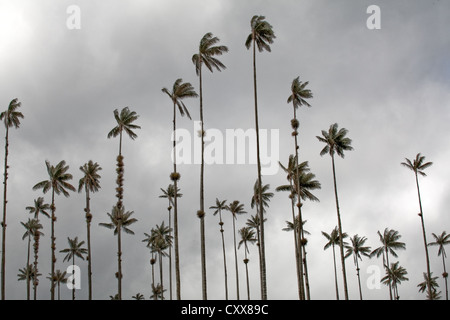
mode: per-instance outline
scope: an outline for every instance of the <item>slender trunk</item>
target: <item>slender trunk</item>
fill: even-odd
[[[233,225],[234,243],[235,262],[236,278],[236,282],[237,300],[241,299],[240,298],[239,293],[239,281],[238,264],[237,255],[236,240],[235,221],[236,217],[235,219],[234,213],[232,216],[233,220]]]
[[[122,273],[121,258],[122,254],[121,249],[121,230],[122,226],[120,225],[117,226],[118,232],[118,299],[121,300],[122,300]]]
[[[5,244],[6,238],[6,206],[7,202],[6,198],[7,192],[7,181],[8,175],[7,171],[8,167],[7,163],[9,142],[8,139],[9,129],[6,125],[5,145],[5,149],[4,172],[4,180],[3,185],[4,183],[3,204],[3,209],[2,232],[2,250],[1,273],[1,299],[5,301],[5,260],[6,248]]]
[[[363,300],[362,293],[361,283],[360,278],[360,270],[358,261],[357,257],[355,257],[356,265],[357,276],[358,280],[359,292],[360,296],[360,300]]]
[[[179,238],[178,233],[178,222],[177,191],[177,181],[178,177],[175,177],[174,182],[174,228],[175,256],[175,266],[176,280],[176,284],[177,300],[181,300],[180,268],[179,253],[179,246],[178,242]],[[173,173],[175,174],[177,173],[176,168],[176,104],[174,101],[173,110],[173,133],[174,137],[173,144],[173,159],[174,169]]]
[[[202,79],[201,66],[199,69],[200,105],[201,137],[201,162],[200,185],[200,212],[199,219],[200,217],[201,257],[202,281],[202,294],[203,300],[207,300],[207,288],[206,265],[206,260],[205,237],[205,227],[204,218],[205,214],[204,207],[204,127],[203,110],[202,83]],[[200,67],[202,62],[200,60]]]
[[[26,262],[27,269],[26,267],[27,273],[27,280],[26,278],[27,284],[27,300],[30,300],[30,271],[32,271],[32,269],[30,263],[29,264],[30,258],[30,250],[31,238],[29,233],[28,237],[28,241],[27,260],[27,264]],[[37,232],[39,232],[38,229]]]
[[[87,260],[88,258],[88,299],[92,301],[92,264],[90,234],[90,226],[92,218],[92,216],[90,212],[90,199],[88,186],[86,184],[85,188],[86,194],[86,212],[87,234],[87,239],[88,255]]]
[[[58,300],[60,300],[60,284],[59,280],[57,284],[58,288]]]
[[[253,37],[253,60],[254,82],[254,91],[255,113],[255,125],[257,144],[257,166],[258,172],[259,204],[259,210],[261,230],[260,229],[261,235],[260,247],[261,255],[261,266],[260,270],[261,286],[261,300],[267,300],[267,291],[266,274],[265,251],[264,223],[264,219],[263,212],[264,214],[262,196],[261,197],[262,190],[261,167],[260,155],[259,134],[258,112],[257,97],[257,87],[256,64],[256,56],[255,37]]]
[[[75,255],[73,255],[72,258],[72,266],[73,264],[72,273],[72,300],[75,300]]]
[[[294,228],[293,232],[294,236],[294,241],[295,255],[297,276],[298,292],[299,297],[300,301],[302,299],[302,295],[301,290],[302,282],[301,280],[302,278],[300,269],[298,243],[298,237],[297,232],[295,226],[295,216],[293,191],[292,178],[288,181],[290,182],[290,186],[292,191],[290,196],[291,200],[292,221]]]
[[[388,249],[389,248],[385,247],[386,257],[386,263],[385,268],[388,275],[389,273],[389,269],[390,265],[389,264],[388,253]],[[389,284],[389,288],[390,300],[393,300],[392,291],[392,286],[390,281],[387,283]],[[384,255],[383,253],[383,257],[384,259]]]
[[[303,244],[303,256],[304,256],[303,260],[305,277],[306,296],[306,299],[309,300],[310,300],[310,294],[309,281],[307,264],[306,253],[306,247],[305,249],[306,244]]]
[[[422,207],[421,200],[419,185],[417,173],[415,173],[417,189],[419,202],[420,210],[420,215],[423,234],[424,243],[426,259],[427,271],[428,280],[427,281],[428,293],[431,300],[433,300],[433,298],[431,290],[431,276],[429,259],[428,248],[426,237],[425,227],[423,215],[423,211]]]
[[[157,300],[157,297],[154,277],[154,262],[155,264],[154,254],[155,253],[151,252],[151,260],[152,276],[152,287],[153,299],[156,300]]]
[[[249,259],[247,257],[247,253],[248,247],[247,249],[247,244],[245,241],[245,248],[244,246],[245,252],[245,257],[244,262],[246,270],[246,274],[247,292],[248,300],[250,300],[250,286],[249,282],[248,265]]]
[[[334,269],[335,279],[336,295],[336,299],[339,300],[338,284],[337,277],[337,269],[336,264],[335,251],[335,247],[334,243],[332,244],[333,256]]]
[[[160,274],[161,292],[161,300],[164,300],[164,295],[163,276],[163,270],[162,257],[162,253],[160,249],[159,251],[159,262]]]
[[[339,206],[337,187],[336,178],[335,167],[334,156],[335,155],[331,154],[332,162],[333,176],[335,195],[338,222],[339,238],[340,253],[342,266],[343,280],[344,286],[345,300],[348,300],[348,292],[346,274],[345,265],[344,250],[343,241],[342,230]]]
[[[228,299],[228,287],[227,274],[226,255],[225,245],[224,236],[223,223],[221,215],[221,210],[219,210],[219,215],[220,221],[219,226],[220,224],[220,229],[222,241],[222,247],[224,263],[224,269],[225,287],[225,297],[227,301]]]
[[[52,259],[51,264],[51,279],[52,277],[51,284],[51,300],[55,300],[55,283],[54,279],[55,275],[55,267],[56,259],[55,254],[56,246],[55,239],[56,241],[55,234],[54,225],[56,220],[55,211],[55,202],[54,198],[55,192],[54,188],[52,188],[52,202],[51,209],[52,213],[51,220],[51,249],[52,253],[51,255]]]
[[[444,256],[445,254],[446,253],[442,252],[443,266],[444,272],[443,274],[445,282],[446,294],[446,300],[448,300],[448,286],[447,281],[448,275],[447,275]]]
[[[37,297],[37,289],[38,281],[37,277],[38,271],[37,265],[38,267],[38,255],[39,241],[40,235],[38,231],[34,236],[34,242],[33,246],[34,250],[34,272],[35,274],[33,280],[33,290],[34,292],[33,297],[35,301]],[[36,218],[38,222],[40,221]]]
[[[172,243],[169,247],[169,281],[170,291],[169,289],[170,296],[170,300],[172,300]],[[171,239],[172,237],[171,216],[171,208],[170,210],[171,203],[169,199],[169,231],[170,229],[169,235]]]
[[[300,282],[300,293],[301,295],[300,300],[305,300],[305,288],[304,273],[303,254],[302,235],[299,230],[294,230],[294,232],[297,232],[297,243],[298,241],[297,247],[299,259]],[[299,223],[302,224],[301,203],[299,202],[297,203],[298,215]]]

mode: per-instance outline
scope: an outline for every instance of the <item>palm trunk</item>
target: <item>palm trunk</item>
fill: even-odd
[[[260,244],[261,260],[260,274],[261,284],[261,300],[267,300],[267,291],[266,274],[265,251],[264,228],[263,206],[262,195],[261,197],[262,191],[261,166],[260,157],[259,132],[258,116],[257,93],[257,87],[256,64],[256,56],[255,37],[253,37],[253,60],[254,82],[254,91],[255,113],[255,125],[257,144],[257,167],[258,171],[259,205],[259,210],[261,230],[261,240]]]
[[[72,299],[74,302],[75,298],[75,255],[73,255],[72,258],[72,266],[73,264],[72,273]]]
[[[390,267],[389,263],[388,254],[388,249],[389,248],[385,247],[386,257],[386,263],[385,268],[388,274],[389,274],[389,265]],[[392,286],[390,281],[388,282],[389,286],[390,300],[393,300],[392,291]],[[383,255],[383,260],[384,258],[384,253]]]
[[[87,185],[85,186],[86,196],[86,212],[87,234],[87,239],[88,255],[87,260],[88,258],[88,299],[92,301],[92,260],[91,256],[90,227],[92,216],[90,212],[90,203],[89,190]]]
[[[170,300],[172,300],[172,245],[170,245],[169,248],[169,281],[170,291],[169,289],[170,296]],[[171,215],[171,208],[170,210],[171,203],[169,199],[169,231],[170,229],[169,235],[172,239]]]
[[[295,255],[297,276],[298,290],[299,299],[301,300],[302,298],[301,288],[302,286],[302,275],[299,262],[300,260],[298,246],[298,237],[297,232],[295,226],[295,218],[293,190],[292,180],[290,178],[289,183],[290,181],[291,192],[291,196],[290,194],[291,200],[292,221],[294,228],[293,232],[294,236],[294,241]]]
[[[38,252],[40,235],[38,231],[34,236],[34,242],[33,246],[34,250],[34,269],[35,275],[33,281],[33,286],[34,295],[33,297],[35,301],[37,297],[37,291],[38,281],[37,277],[38,271],[37,265],[38,267]]]
[[[201,67],[199,68],[200,96],[200,110],[201,132],[201,162],[200,185],[200,212],[199,216],[200,220],[201,254],[202,283],[202,294],[203,300],[207,300],[207,289],[206,266],[206,260],[205,237],[205,230],[204,217],[205,213],[204,208],[204,128],[203,111],[202,88],[202,78]],[[200,60],[200,65],[202,63]]]
[[[55,264],[56,260],[55,253],[56,248],[55,239],[56,241],[55,234],[54,225],[56,220],[55,211],[55,202],[54,198],[55,192],[54,188],[52,188],[52,202],[51,209],[52,213],[51,220],[51,250],[52,254],[51,255],[52,259],[51,264],[51,279],[52,277],[51,284],[51,300],[54,300],[55,296],[55,285],[54,281],[55,273]]]
[[[240,298],[239,293],[239,281],[238,264],[237,255],[236,240],[235,221],[235,217],[236,216],[232,215],[233,223],[234,245],[235,261],[236,278],[236,282],[237,300],[241,299]]]
[[[310,294],[309,281],[307,264],[306,253],[306,247],[305,249],[306,244],[303,244],[303,253],[304,257],[303,259],[304,269],[305,279],[306,295],[306,299],[309,300],[310,300]]]
[[[423,234],[426,258],[427,272],[427,277],[428,275],[427,281],[428,293],[431,300],[433,300],[433,298],[431,290],[431,276],[429,259],[428,248],[426,237],[425,227],[423,215],[419,185],[417,173],[415,173],[417,189],[419,202],[420,210],[420,215]]]
[[[4,181],[3,208],[2,232],[2,250],[1,273],[1,299],[5,301],[5,260],[6,248],[5,244],[6,238],[6,206],[7,202],[6,198],[7,192],[7,181],[8,175],[7,171],[8,167],[7,163],[8,151],[9,142],[8,139],[9,129],[6,125],[5,148],[4,172]]]
[[[27,300],[30,300],[30,272],[28,271],[32,271],[32,269],[29,262],[30,260],[30,250],[31,238],[29,233],[28,238],[28,242],[27,259],[27,264],[26,262],[27,268],[27,289]],[[37,232],[39,232],[38,230]]]
[[[122,254],[121,249],[121,225],[119,225],[117,226],[118,232],[118,296],[119,300],[122,300],[122,273],[121,258]]]
[[[150,260],[152,272],[152,289],[154,300],[157,300],[157,295],[155,289],[156,289],[155,285],[154,272],[154,264],[156,260],[155,261],[153,250],[151,253],[151,260]]]
[[[179,253],[179,246],[178,242],[179,238],[178,233],[178,224],[177,191],[177,181],[178,177],[175,177],[174,182],[174,228],[175,256],[175,266],[176,280],[176,284],[177,300],[181,300],[180,268]],[[173,110],[173,132],[174,136],[173,145],[173,152],[174,174],[177,174],[176,167],[176,105],[174,101]]]
[[[444,272],[443,274],[445,282],[446,294],[446,300],[448,300],[448,286],[447,281],[448,275],[446,271],[445,261],[444,257],[445,253],[443,252],[442,251],[443,266]]]
[[[227,274],[226,255],[225,246],[224,235],[223,224],[221,215],[221,211],[219,209],[220,224],[219,222],[221,235],[222,240],[222,244],[224,264],[224,269],[225,287],[225,297],[227,301],[228,299],[228,287],[227,282],[228,284],[227,278]]]
[[[247,249],[247,244],[245,241],[245,248],[244,246],[245,252],[245,257],[244,262],[246,270],[246,274],[247,292],[248,300],[250,300],[250,286],[249,282],[248,265],[249,259],[247,257],[247,253],[248,247]]]
[[[358,282],[360,298],[360,300],[363,300],[362,293],[360,277],[360,270],[358,260],[356,256],[355,261],[356,259],[356,267]]]
[[[335,279],[336,295],[336,299],[339,300],[338,284],[337,277],[337,269],[336,264],[335,251],[335,247],[334,243],[332,244],[333,256],[334,269]]]
[[[159,262],[160,274],[161,292],[161,300],[164,300],[164,296],[163,276],[163,270],[162,257],[162,253],[160,249],[159,251]]]
[[[335,195],[337,214],[338,223],[339,235],[339,240],[340,252],[342,268],[343,278],[344,288],[345,300],[348,300],[348,292],[346,275],[345,264],[344,252],[343,241],[342,230],[339,206],[337,187],[336,179],[335,166],[334,156],[335,155],[331,154],[332,162],[333,176]]]

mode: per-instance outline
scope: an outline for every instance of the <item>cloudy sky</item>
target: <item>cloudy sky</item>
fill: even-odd
[[[420,181],[428,240],[449,228],[450,176],[448,138],[450,134],[450,76],[448,24],[449,1],[349,1],[286,0],[280,1],[167,0],[101,1],[12,1],[2,0],[0,4],[0,104],[4,111],[13,98],[19,98],[25,118],[20,128],[10,133],[7,223],[6,297],[12,300],[26,298],[26,283],[17,281],[17,273],[26,263],[27,242],[20,240],[25,230],[19,223],[31,217],[24,209],[43,193],[31,189],[36,183],[47,178],[45,159],[55,164],[64,159],[70,167],[76,186],[81,176],[79,167],[91,159],[102,166],[101,191],[92,196],[93,291],[95,299],[107,299],[116,292],[116,240],[112,231],[98,226],[107,216],[115,202],[115,160],[118,150],[118,139],[107,139],[107,134],[115,125],[113,110],[128,106],[140,116],[136,123],[142,127],[135,142],[124,137],[125,177],[124,205],[140,221],[131,227],[136,234],[123,236],[123,298],[129,298],[138,292],[150,297],[150,252],[141,241],[154,225],[168,220],[166,199],[157,198],[170,182],[171,162],[172,103],[161,90],[180,78],[198,88],[198,80],[191,60],[204,33],[213,32],[230,51],[220,59],[228,68],[222,72],[204,74],[205,127],[225,133],[227,129],[249,129],[254,127],[252,67],[251,52],[244,47],[252,15],[264,15],[277,34],[270,53],[257,54],[260,121],[260,129],[277,130],[280,138],[269,145],[278,152],[280,161],[285,164],[293,149],[290,124],[293,107],[286,103],[292,80],[299,76],[313,92],[312,107],[299,110],[301,161],[307,161],[323,187],[314,193],[321,202],[304,204],[305,228],[311,233],[307,247],[311,299],[335,299],[332,250],[323,251],[325,240],[320,231],[330,232],[337,225],[330,156],[319,156],[322,145],[315,137],[335,122],[348,129],[355,149],[336,161],[343,229],[350,235],[366,236],[372,249],[381,246],[377,233],[388,227],[399,231],[407,247],[396,258],[407,271],[409,280],[399,286],[400,299],[423,299],[425,295],[417,291],[426,267],[414,174],[400,165],[404,158],[414,158],[419,151],[434,163]],[[267,213],[266,235],[268,299],[297,299],[293,235],[282,230],[291,216],[290,203],[286,193],[275,193]],[[199,208],[199,164],[179,165],[183,197],[179,202],[182,299],[201,299],[201,285],[199,221],[195,213]],[[257,176],[256,164],[207,165],[205,169],[205,194],[207,207],[214,204],[215,198],[241,201],[249,213],[238,218],[237,224],[240,228],[254,211],[250,207],[252,188]],[[67,237],[85,239],[84,194],[72,193],[69,198],[56,197],[56,243],[58,251],[67,247]],[[209,210],[205,219],[206,233],[208,298],[224,299],[222,256],[218,219]],[[364,258],[360,265],[364,299],[389,299],[388,289],[383,285],[377,288],[366,286],[375,265],[384,276],[381,259]],[[230,299],[236,297],[232,239],[231,216],[227,211],[224,215]],[[41,241],[39,269],[46,277],[50,271],[50,221],[42,218],[45,236]],[[251,297],[259,298],[259,272],[257,251],[254,245],[250,249]],[[442,264],[436,248],[430,248],[431,268],[445,297]],[[350,300],[359,298],[355,267],[350,257],[346,262]],[[369,30],[367,8],[374,4],[381,8],[381,30]],[[87,262],[79,261],[82,284],[76,298],[87,299]],[[286,183],[285,173],[263,176],[263,183],[274,187]],[[67,28],[73,13],[67,10],[72,4],[80,9],[79,29]],[[239,257],[241,297],[246,297],[242,248]],[[50,283],[42,278],[37,298],[50,298]],[[199,121],[199,100],[186,100],[193,119]],[[193,121],[179,117],[178,125],[197,137]],[[57,269],[66,270],[62,254],[58,253]],[[62,286],[62,299],[71,299],[71,291]]]

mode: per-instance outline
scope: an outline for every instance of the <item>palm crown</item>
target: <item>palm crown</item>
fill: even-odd
[[[99,223],[100,226],[103,226],[109,229],[114,229],[114,236],[118,233],[119,228],[126,233],[131,234],[135,233],[127,227],[136,222],[137,222],[137,219],[129,217],[135,212],[131,211],[123,212],[126,210],[121,206],[119,210],[117,206],[114,206],[111,213],[107,213],[107,214],[111,221],[111,223]]]
[[[202,64],[204,64],[212,73],[214,68],[221,72],[221,69],[225,69],[226,67],[223,63],[214,57],[215,56],[228,52],[228,48],[225,46],[215,46],[215,44],[219,42],[219,38],[215,37],[209,32],[204,35],[200,42],[199,48],[199,52],[193,55],[192,60],[196,68],[196,74],[199,75]]]
[[[100,181],[99,181],[101,177],[98,173],[102,169],[98,163],[93,163],[93,161],[89,159],[89,162],[80,167],[80,171],[85,175],[79,180],[79,183],[78,192],[81,192],[82,188],[84,187],[88,189],[88,190],[92,192],[96,192],[101,188],[100,185]]]
[[[338,124],[336,123],[331,125],[328,131],[322,130],[322,137],[318,136],[317,137],[318,140],[325,143],[326,145],[319,154],[322,156],[328,152],[332,157],[336,152],[340,157],[344,158],[344,151],[350,151],[354,149],[351,146],[352,139],[346,137],[348,130],[344,128],[338,129]]]
[[[193,97],[198,97],[198,95],[195,91],[193,87],[190,83],[183,83],[183,80],[180,78],[175,81],[171,92],[166,88],[162,88],[162,92],[166,93],[171,99],[174,104],[178,107],[181,116],[187,115],[189,119],[192,119],[186,106],[182,100],[186,98]]]
[[[246,48],[249,49],[253,41],[255,43],[259,51],[260,52],[265,51],[271,52],[270,44],[272,44],[274,39],[276,38],[271,25],[266,21],[264,16],[260,16],[254,15],[251,20],[251,29],[252,31],[247,38],[245,44]]]
[[[23,114],[16,110],[21,106],[21,102],[18,102],[18,98],[14,98],[10,103],[7,110],[1,113],[0,116],[0,120],[4,120],[5,127],[9,128],[14,126],[15,128],[19,128],[20,124],[20,119],[18,118],[24,118]]]
[[[84,241],[78,242],[78,236],[73,239],[68,238],[69,248],[64,249],[59,251],[62,253],[66,253],[66,256],[65,256],[63,261],[70,261],[68,260],[75,258],[73,257],[78,257],[84,260],[84,254],[87,254],[87,249],[83,248],[82,247],[85,242]]]
[[[298,77],[293,80],[291,87],[291,95],[287,98],[287,103],[293,103],[294,108],[297,108],[303,105],[305,105],[309,107],[311,107],[311,105],[304,99],[309,99],[313,97],[311,90],[305,88],[309,84],[308,80],[307,82],[301,82]]]
[[[140,129],[141,127],[132,123],[137,120],[139,116],[134,111],[130,111],[129,107],[126,107],[121,110],[120,115],[118,109],[115,109],[113,113],[116,121],[117,121],[117,125],[108,133],[107,138],[116,137],[124,131],[128,134],[131,139],[133,140],[137,138],[137,134],[132,130],[136,129]]]
[[[70,183],[66,182],[74,177],[71,174],[67,173],[69,167],[63,159],[55,166],[51,165],[49,161],[44,162],[46,163],[47,172],[49,176],[49,180],[44,180],[36,184],[33,188],[33,190],[42,189],[44,193],[48,192],[49,190],[53,188],[54,192],[59,195],[61,193],[66,197],[70,196],[67,190],[75,191],[75,188]]]
[[[412,163],[410,159],[405,158],[406,162],[402,162],[401,164],[406,167],[415,172],[416,175],[419,174],[423,176],[426,176],[425,172],[422,170],[424,170],[429,167],[433,164],[432,162],[428,162],[424,163],[425,159],[425,156],[422,156],[421,153],[418,153]]]

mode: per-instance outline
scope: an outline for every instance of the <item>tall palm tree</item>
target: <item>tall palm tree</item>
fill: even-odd
[[[437,282],[438,277],[432,277],[432,272],[430,273],[430,277],[428,277],[428,275],[425,271],[423,274],[425,281],[418,284],[417,287],[419,287],[419,292],[425,292],[425,290],[427,290],[427,294],[426,296],[428,300],[439,300],[440,298],[440,293],[442,292],[437,292],[437,289],[439,286]]]
[[[62,193],[65,197],[69,197],[69,192],[66,190],[76,191],[75,187],[67,181],[72,180],[73,176],[67,172],[69,167],[63,159],[55,166],[51,165],[49,161],[45,161],[49,180],[44,180],[36,184],[33,188],[33,190],[43,189],[43,194],[47,193],[51,188],[52,192],[51,215],[51,248],[52,252],[51,269],[51,274],[54,275],[55,269],[56,258],[55,253],[56,248],[55,225],[56,220],[55,209],[56,211],[55,202],[55,194],[58,195]],[[54,292],[53,275],[51,278],[52,283],[51,290],[51,300],[54,300]]]
[[[248,300],[250,300],[250,286],[249,281],[248,264],[249,260],[247,254],[249,253],[248,244],[249,243],[254,244],[257,240],[255,236],[255,232],[249,227],[244,227],[239,230],[239,232],[241,239],[238,245],[238,249],[240,248],[243,243],[244,245],[244,251],[245,257],[243,261],[245,265],[246,271],[247,288],[247,292]]]
[[[117,124],[108,134],[107,138],[115,137],[119,136],[119,154],[117,158],[117,179],[116,181],[117,185],[116,192],[117,190],[116,196],[118,200],[116,205],[120,210],[123,205],[123,196],[124,166],[122,152],[122,140],[123,130],[133,140],[137,139],[137,134],[132,130],[140,129],[141,127],[132,123],[139,118],[136,112],[130,110],[129,107],[126,107],[121,110],[120,115],[116,108],[113,113]]]
[[[385,284],[389,284],[390,285],[388,286],[393,288],[394,298],[395,300],[399,300],[398,288],[398,284],[401,284],[401,281],[407,281],[410,279],[406,278],[407,272],[405,268],[400,266],[398,261],[396,262],[391,264],[390,268],[386,268],[386,276],[381,279],[381,282]]]
[[[26,229],[26,232],[22,235],[22,240],[28,239],[27,252],[27,261],[26,265],[30,267],[30,270],[34,269],[30,263],[30,256],[31,238],[36,236],[36,234],[44,235],[43,234],[40,230],[42,227],[38,220],[29,218],[27,222],[26,223],[22,222],[21,221],[22,226]],[[31,273],[28,273],[27,284],[27,300],[30,300],[30,288],[31,276],[30,278]]]
[[[259,52],[266,51],[271,52],[270,45],[276,37],[270,24],[266,21],[264,16],[258,16],[256,15],[252,17],[250,24],[251,26],[251,32],[248,36],[245,42],[246,49],[253,47],[253,72],[254,94],[255,127],[257,143],[257,166],[259,190],[262,191],[261,166],[260,157],[259,134],[258,109],[257,90],[256,61],[256,46]],[[267,300],[266,264],[265,259],[264,225],[263,219],[263,204],[262,199],[260,196],[259,204],[261,227],[261,237],[260,248],[262,260],[260,271],[261,287],[261,296],[262,300]]]
[[[428,249],[426,237],[425,226],[423,215],[423,211],[422,207],[420,191],[419,185],[418,174],[425,177],[426,175],[424,171],[434,163],[430,162],[424,162],[426,157],[418,153],[413,161],[409,159],[405,158],[406,162],[402,162],[401,165],[413,171],[415,175],[419,204],[420,211],[419,214],[421,221],[423,236],[425,251],[427,271],[427,280],[431,281],[430,265],[429,260]],[[428,296],[432,299],[433,297],[431,289],[431,285],[429,282],[428,289]]]
[[[330,246],[332,247],[333,257],[334,268],[335,280],[336,295],[336,299],[339,300],[339,293],[338,289],[337,272],[336,264],[335,251],[335,246],[340,244],[339,233],[338,227],[336,226],[330,233],[330,234],[327,233],[322,231],[322,234],[328,241],[324,247],[324,250],[328,249]],[[343,233],[342,236],[344,239],[349,236],[348,235],[347,233]],[[344,240],[343,243],[344,245],[348,245],[347,244]]]
[[[227,272],[226,255],[225,244],[224,235],[224,231],[223,227],[224,223],[222,219],[222,215],[221,214],[222,210],[226,210],[226,204],[227,200],[220,201],[220,200],[216,198],[216,205],[214,206],[210,206],[210,210],[211,209],[215,210],[213,214],[213,215],[217,215],[218,212],[219,214],[219,223],[222,242],[222,247],[224,266],[225,291],[225,299],[228,300],[228,287]]]
[[[100,178],[99,171],[103,169],[100,166],[97,162],[93,163],[90,159],[87,163],[80,167],[80,171],[83,173],[83,177],[79,180],[79,184],[78,191],[80,193],[84,187],[86,195],[86,202],[85,215],[87,227],[87,249],[88,271],[88,299],[92,301],[92,262],[91,247],[90,228],[92,219],[92,215],[90,209],[90,192],[97,192],[100,188]]]
[[[213,56],[221,55],[229,51],[226,46],[215,46],[220,40],[209,32],[202,37],[199,46],[198,53],[194,54],[191,61],[195,64],[196,73],[199,78],[200,113],[201,130],[200,134],[201,138],[201,161],[200,184],[200,209],[197,213],[200,220],[201,252],[202,278],[202,296],[205,301],[207,298],[207,290],[206,267],[205,234],[204,217],[205,213],[204,202],[204,139],[205,133],[204,128],[203,105],[203,98],[202,69],[203,63],[212,73],[214,67],[218,72],[226,68],[224,64]]]
[[[239,275],[237,257],[236,237],[235,220],[237,220],[237,215],[248,213],[244,210],[244,204],[242,204],[237,200],[236,200],[227,205],[226,207],[226,211],[227,210],[232,214],[234,242],[235,263],[236,277],[236,279],[237,301],[240,297],[239,294]]]
[[[140,293],[135,294],[137,295],[132,296],[132,299],[139,300],[145,300],[144,295]]]
[[[151,286],[153,289],[155,284],[154,269],[154,264],[156,263],[155,252],[153,249],[154,229],[152,227],[150,234],[145,233],[143,234],[147,237],[141,241],[147,243],[146,247],[150,249],[151,256],[150,261],[151,268],[152,272],[152,279]],[[154,296],[154,297],[156,301],[156,296]]]
[[[78,236],[71,240],[68,236],[68,241],[69,247],[59,251],[62,253],[66,253],[66,255],[63,260],[63,262],[68,261],[72,258],[72,265],[75,266],[75,257],[79,257],[80,259],[84,260],[84,256],[88,253],[88,249],[81,247],[84,245],[84,241],[78,242]],[[75,300],[75,277],[73,277],[72,296],[72,300]]]
[[[57,269],[52,277],[51,273],[47,278],[51,280],[53,285],[56,286],[57,286],[58,291],[57,295],[59,301],[60,299],[60,284],[63,283],[67,283],[68,278],[67,277],[67,273],[66,271],[62,272],[61,270]]]
[[[176,112],[177,106],[181,116],[186,115],[190,120],[191,117],[187,108],[183,101],[185,99],[198,97],[198,95],[191,84],[187,82],[183,84],[183,80],[180,78],[175,81],[171,92],[166,87],[161,90],[168,95],[173,104],[173,163],[174,169],[170,176],[170,177],[174,184],[175,195],[174,198],[174,236],[175,258],[176,285],[177,299],[181,300],[181,287],[180,272],[179,251],[178,220],[178,215],[177,194],[178,188],[177,184],[180,176],[176,169]]]
[[[28,210],[30,214],[34,214],[34,219],[39,221],[39,213],[41,213],[48,218],[51,218],[47,211],[50,210],[50,205],[44,202],[44,197],[39,197],[34,200],[34,206],[27,206],[25,210]],[[44,235],[40,232],[34,233],[34,242],[33,246],[34,252],[34,263],[33,270],[38,273],[38,261],[39,243],[41,234]],[[37,280],[37,276],[33,282],[34,300],[36,300],[37,292],[38,278]]]
[[[378,257],[381,255],[383,256],[383,264],[388,274],[388,269],[390,265],[389,258],[389,253],[395,257],[399,257],[395,251],[396,250],[405,250],[406,248],[405,243],[398,241],[401,237],[398,231],[391,229],[385,228],[383,235],[378,230],[379,239],[382,244],[383,245],[375,249],[370,253],[371,257],[375,255]],[[393,299],[393,295],[391,283],[388,282],[390,297],[391,301]]]
[[[362,299],[362,293],[360,277],[360,270],[358,260],[362,260],[361,254],[362,255],[368,257],[370,257],[370,247],[368,246],[364,246],[367,239],[366,237],[361,237],[356,234],[351,239],[350,237],[351,243],[351,245],[347,245],[346,247],[347,251],[345,257],[346,258],[350,256],[351,255],[353,255],[356,268],[359,288],[360,298],[361,301]]]
[[[36,282],[39,276],[41,276],[41,274],[36,272],[36,271],[32,265],[30,264],[28,264],[28,266],[21,269],[19,269],[19,274],[17,274],[18,278],[18,281],[27,281],[27,298],[29,295],[29,282],[31,278],[31,281]]]
[[[331,157],[332,161],[332,167],[335,196],[337,215],[339,235],[340,245],[339,243],[343,277],[345,300],[348,300],[348,293],[346,273],[345,269],[344,250],[342,232],[342,227],[338,196],[337,187],[335,165],[335,152],[340,157],[344,158],[344,151],[349,151],[354,149],[351,145],[352,140],[346,136],[348,132],[348,130],[344,128],[338,129],[338,124],[336,123],[331,125],[328,131],[322,130],[322,137],[318,136],[317,137],[318,140],[326,144],[326,146],[321,150],[320,155],[322,156],[328,153]]]
[[[15,127],[16,129],[20,127],[20,118],[24,118],[23,114],[17,110],[21,105],[21,104],[16,97],[9,104],[8,108],[0,114],[0,120],[3,120],[6,129],[5,142],[4,174],[3,209],[2,230],[2,247],[1,276],[1,299],[4,300],[5,298],[5,274],[6,232],[6,225],[7,227],[6,218],[7,190],[8,168],[9,168],[7,160],[8,160],[9,146],[9,128]]]
[[[168,210],[169,216],[169,221],[170,237],[172,237],[172,233],[173,229],[172,230],[171,215],[171,211],[174,205],[175,190],[173,184],[170,184],[167,188],[166,190],[161,188],[159,189],[164,193],[158,197],[163,198],[167,198],[169,202]],[[170,300],[172,300],[172,246],[170,246],[169,249],[169,279],[170,291],[169,289],[170,296]],[[182,197],[182,194],[178,191],[180,191],[179,187],[176,193],[177,198],[178,198]]]
[[[99,223],[99,225],[105,227],[109,229],[114,229],[114,235],[117,235],[118,243],[118,271],[116,274],[118,281],[118,299],[122,301],[122,276],[123,278],[122,269],[122,265],[121,234],[122,229],[125,233],[134,235],[134,232],[127,227],[134,223],[138,220],[130,216],[135,212],[131,211],[126,212],[123,206],[121,207],[113,206],[111,213],[106,213],[110,219],[111,223]]]
[[[446,271],[446,267],[445,262],[446,254],[444,246],[450,244],[450,234],[447,234],[444,230],[441,235],[438,236],[434,233],[432,233],[433,237],[434,237],[435,241],[428,244],[430,246],[439,246],[438,252],[438,256],[442,255],[443,268],[444,270],[443,274],[442,274],[445,281],[446,295],[446,300],[448,300],[448,286],[447,282],[448,274]]]

